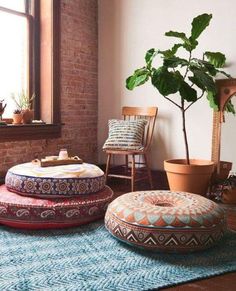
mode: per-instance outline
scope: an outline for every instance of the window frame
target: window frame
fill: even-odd
[[[51,53],[52,65],[52,74],[51,78],[52,90],[51,94],[52,96],[52,123],[46,124],[29,124],[16,125],[8,124],[0,127],[0,142],[10,141],[38,139],[53,138],[57,138],[61,136],[61,130],[60,101],[60,4],[61,0],[51,0],[52,33],[52,49]],[[30,65],[29,72],[33,72],[34,84],[34,88],[29,88],[29,93],[34,91],[38,97],[35,101],[35,117],[37,120],[40,116],[40,107],[43,101],[43,97],[40,94],[40,87],[42,86],[40,78],[40,68],[43,64],[43,60],[36,56],[40,54],[40,37],[37,40],[37,36],[41,35],[39,29],[40,25],[39,20],[34,27],[35,33],[34,34],[35,49],[30,51],[35,57],[33,59],[35,63]],[[33,6],[34,16],[40,18],[40,14],[39,10],[40,0],[33,0]],[[31,29],[28,33],[34,33]],[[56,29],[58,33],[54,33]],[[32,71],[35,66],[35,71]],[[5,121],[10,121],[9,119]],[[31,48],[32,44],[30,44]],[[18,13],[22,12],[15,12]]]

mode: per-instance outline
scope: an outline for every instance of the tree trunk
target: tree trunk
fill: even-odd
[[[182,127],[184,138],[185,147],[186,155],[186,163],[189,165],[190,164],[189,155],[188,138],[187,140],[186,126],[185,113],[184,106],[182,106],[182,110],[181,108],[182,114]],[[185,105],[183,103],[182,101],[182,105]]]

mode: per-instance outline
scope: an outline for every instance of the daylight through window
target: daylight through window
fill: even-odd
[[[17,0],[0,0],[0,37],[1,41],[0,50],[0,78],[1,82],[0,91],[0,100],[4,100],[7,105],[3,117],[6,118],[11,118],[14,110],[19,109],[11,96],[14,95],[16,99],[23,92],[28,95],[32,94],[33,82],[31,67],[33,60],[31,59],[33,55],[31,50],[32,40],[32,36],[30,32],[33,29],[30,26],[33,22],[29,13],[31,1]]]

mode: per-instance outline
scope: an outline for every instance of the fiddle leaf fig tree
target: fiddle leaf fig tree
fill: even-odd
[[[189,165],[189,151],[188,140],[186,130],[186,121],[185,116],[188,109],[205,95],[208,100],[211,107],[216,110],[218,109],[217,98],[216,100],[217,88],[214,79],[219,72],[230,79],[230,75],[220,69],[225,65],[226,60],[225,55],[220,52],[213,52],[207,51],[203,53],[202,58],[193,57],[193,52],[198,45],[198,39],[201,34],[208,26],[212,18],[212,14],[203,14],[193,18],[191,33],[189,37],[183,32],[170,31],[165,33],[166,36],[175,38],[179,41],[169,49],[164,51],[152,48],[148,50],[145,56],[145,66],[134,71],[133,75],[129,76],[126,81],[126,87],[130,90],[145,83],[150,79],[152,84],[159,92],[163,97],[180,109],[182,116],[182,124],[186,154],[186,161]],[[177,57],[178,49],[185,49],[188,58]],[[153,59],[160,55],[160,67],[153,67]],[[235,114],[233,105],[230,100],[226,106],[226,110]],[[169,95],[179,93],[179,103]]]

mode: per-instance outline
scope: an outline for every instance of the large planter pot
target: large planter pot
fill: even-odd
[[[204,195],[207,191],[212,174],[214,170],[214,162],[211,161],[190,159],[190,165],[187,165],[185,159],[175,159],[171,160],[164,160],[164,168],[167,174],[169,185],[171,191],[180,191],[187,192]]]

